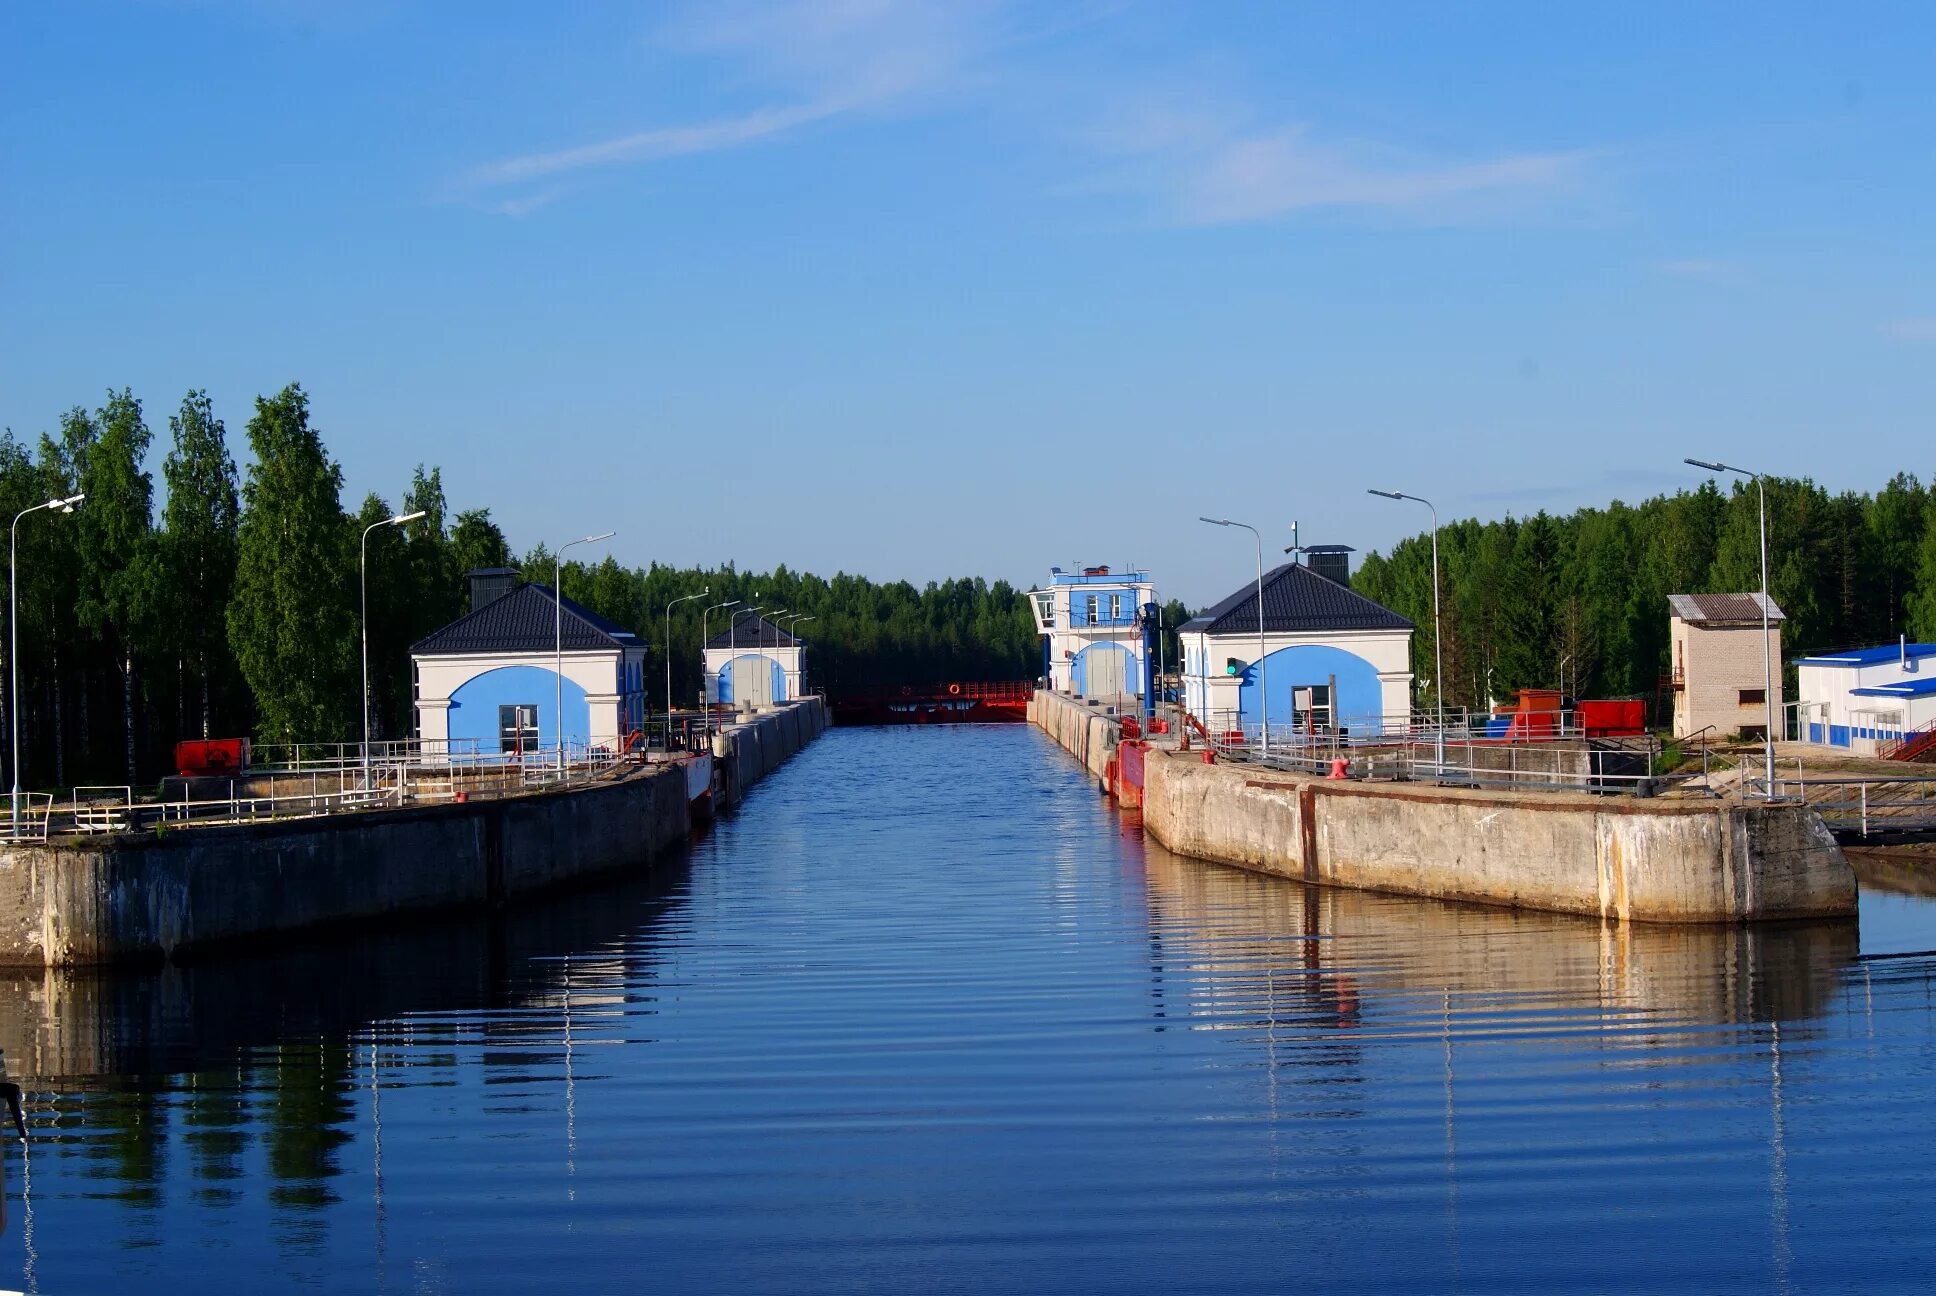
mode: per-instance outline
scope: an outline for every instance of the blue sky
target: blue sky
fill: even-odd
[[[1691,484],[1682,455],[1718,456],[1864,490],[1901,468],[1936,474],[1936,97],[1927,78],[1936,11],[1921,5],[1371,5],[1066,3],[395,4],[265,0],[8,7],[0,47],[7,108],[0,123],[0,422],[29,437],[112,385],[134,387],[159,434],[185,388],[208,387],[239,445],[252,396],[300,379],[356,501],[371,488],[395,499],[415,462],[441,464],[455,506],[489,505],[518,547],[615,526],[622,560],[773,565],[917,580],[974,573],[1026,582],[1075,561],[1145,563],[1168,594],[1208,603],[1250,569],[1249,538],[1200,525],[1201,512],[1254,521],[1272,538],[1385,547],[1424,518],[1363,493],[1372,484],[1434,496],[1444,516],[1559,510]]]

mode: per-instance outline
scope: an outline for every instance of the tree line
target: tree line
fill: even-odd
[[[191,390],[168,419],[160,508],[148,460],[156,438],[142,404],[130,391],[111,392],[97,409],[74,408],[34,444],[0,433],[0,507],[7,516],[82,492],[86,500],[70,513],[46,508],[18,520],[18,667],[23,786],[138,783],[173,768],[173,745],[183,738],[251,735],[258,743],[354,742],[362,736],[360,558],[368,546],[367,626],[373,736],[409,737],[413,719],[409,645],[469,610],[467,570],[516,565],[528,580],[552,584],[555,558],[542,544],[518,556],[486,508],[451,511],[438,468],[419,468],[394,502],[373,492],[352,510],[343,505],[343,474],[311,420],[308,394],[294,384],[256,400],[244,432],[251,462],[239,472],[225,426],[205,392]],[[701,683],[701,608],[728,600],[801,613],[811,679],[828,691],[958,680],[1030,679],[1040,671],[1040,646],[1022,588],[974,577],[916,585],[838,574],[829,579],[780,567],[763,574],[720,568],[627,567],[610,558],[564,565],[564,594],[639,635],[652,649],[646,670],[649,706],[665,707],[665,607],[676,598],[712,590],[671,610],[672,694],[679,706],[696,705]],[[0,733],[11,723],[12,691],[0,690]],[[420,510],[425,517],[396,527],[381,523]]]
[[[1760,589],[1760,525],[1756,484],[1738,482],[1726,493],[1711,480],[1694,489],[1557,516],[1453,521],[1439,531],[1445,702],[1478,707],[1527,687],[1563,687],[1576,696],[1651,696],[1669,668],[1669,593],[1753,592]],[[1909,637],[1936,640],[1936,493],[1905,472],[1874,493],[1832,493],[1808,479],[1766,479],[1769,582],[1772,596],[1787,617],[1782,633],[1783,657]],[[1366,558],[1354,579],[1355,588],[1415,621],[1412,668],[1429,698],[1433,688],[1432,537],[1426,532]]]

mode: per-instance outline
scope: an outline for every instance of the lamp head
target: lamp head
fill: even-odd
[[[1402,493],[1372,488],[1368,488],[1368,493],[1373,495],[1395,500],[1402,500],[1406,498]]]
[[[1693,458],[1688,458],[1683,461],[1692,466],[1715,472],[1722,472],[1729,471],[1728,467],[1722,463],[1706,461]]]
[[[1226,519],[1216,519],[1205,516],[1200,516],[1199,520],[1209,524],[1227,527],[1232,525],[1231,521]]]
[[[388,520],[388,525],[402,525],[423,518],[427,515],[425,510],[419,510],[406,514],[394,516]]]

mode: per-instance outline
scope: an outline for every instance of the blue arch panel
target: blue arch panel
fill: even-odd
[[[780,662],[764,654],[746,653],[727,660],[719,670],[716,683],[717,699],[721,704],[735,701],[733,694],[733,676],[734,664],[739,661],[763,661],[768,664],[771,674],[771,694],[774,701],[788,701],[786,671]]]
[[[1376,668],[1370,662],[1348,651],[1325,645],[1299,645],[1276,650],[1265,658],[1263,675],[1268,685],[1271,720],[1274,727],[1289,724],[1293,715],[1295,688],[1329,684],[1335,675],[1337,688],[1336,711],[1340,723],[1356,730],[1377,725],[1383,714],[1383,692]],[[1263,711],[1257,663],[1253,662],[1241,675],[1239,704],[1242,721],[1246,726],[1260,725]]]
[[[1072,683],[1076,693],[1083,696],[1090,696],[1087,685],[1089,664],[1092,654],[1108,652],[1120,654],[1124,659],[1122,668],[1125,694],[1140,694],[1142,686],[1136,655],[1123,645],[1112,643],[1097,643],[1088,645],[1078,652],[1072,660]]]
[[[559,738],[556,693],[559,678],[553,670],[532,666],[511,666],[492,669],[472,678],[452,693],[449,714],[449,734],[454,743],[475,744],[482,751],[496,751],[499,739],[499,707],[506,705],[535,705],[538,709],[540,747],[557,744]],[[586,691],[567,677],[561,682],[565,741],[584,743],[589,735],[589,710]]]

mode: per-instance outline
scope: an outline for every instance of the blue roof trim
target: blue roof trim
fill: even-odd
[[[1901,644],[1895,644],[1812,655],[1794,659],[1794,665],[1861,666],[1881,664],[1900,659],[1905,650]],[[1936,656],[1936,643],[1911,643],[1906,646],[1906,655],[1913,660]]]
[[[1936,677],[1885,685],[1851,689],[1849,694],[1859,696],[1901,698],[1915,698],[1936,695]]]

